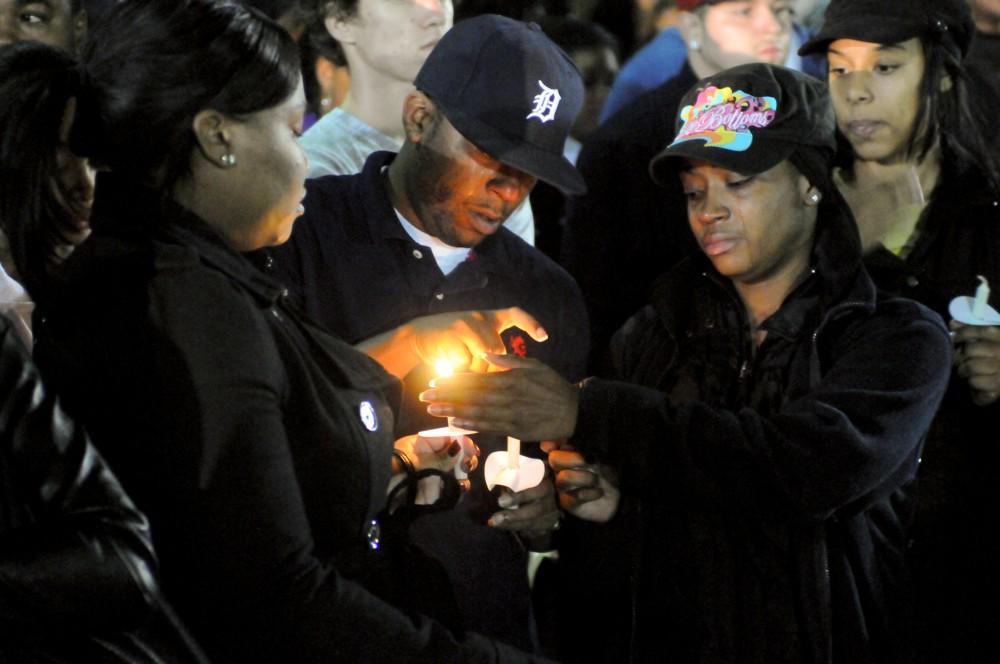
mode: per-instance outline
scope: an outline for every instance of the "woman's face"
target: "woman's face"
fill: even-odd
[[[53,257],[57,262],[65,257],[90,234],[89,219],[94,196],[95,172],[86,159],[76,155],[69,149],[68,138],[75,114],[76,100],[72,97],[67,104],[59,131],[59,143],[56,149],[55,160],[56,171],[52,179],[53,194],[66,213],[56,231],[58,237],[51,248]]]
[[[787,160],[772,168],[754,176],[747,176],[704,162],[692,161],[680,176],[687,202],[689,223],[696,240],[719,274],[739,283],[753,284],[794,272],[795,276],[808,265],[815,222],[815,214],[806,214],[806,196],[810,187],[807,181]]]
[[[305,194],[304,183],[309,160],[297,141],[301,134],[305,103],[303,87],[300,81],[295,92],[279,105],[250,115],[243,121],[233,124],[231,141],[237,162],[229,171],[236,181],[233,185],[234,205],[238,207],[234,216],[241,220],[242,227],[233,229],[230,238],[240,251],[248,251],[283,243],[290,237],[294,221],[301,213],[301,204]]]
[[[906,158],[921,101],[920,88],[926,66],[921,40],[915,38],[896,44],[881,44],[845,39],[833,41],[828,48],[829,72],[828,77],[838,128],[850,143],[857,159],[893,163]]]

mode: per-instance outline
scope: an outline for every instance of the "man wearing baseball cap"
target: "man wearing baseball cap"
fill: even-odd
[[[650,165],[653,178],[664,185],[679,179],[687,199],[687,226],[701,250],[663,275],[651,293],[650,304],[627,322],[613,341],[613,371],[575,386],[560,383],[543,365],[511,356],[494,361],[509,372],[442,378],[423,397],[432,412],[455,417],[456,424],[487,432],[500,421],[515,437],[569,442],[571,447],[547,444],[561,503],[579,517],[612,523],[632,522],[620,541],[622,585],[633,589],[632,607],[593,607],[585,614],[591,634],[616,613],[633,616],[632,631],[617,662],[909,663],[906,550],[921,443],[946,388],[950,371],[950,339],[940,317],[915,302],[878,293],[863,265],[858,230],[831,177],[836,128],[825,83],[782,67],[757,63],[736,67],[702,79],[682,100],[674,139]],[[603,467],[616,470],[617,491],[608,487]],[[523,399],[525,385],[549,387]],[[566,605],[585,604],[583,587]],[[642,550],[631,560],[628,551],[638,543]],[[545,418],[531,401],[544,403]]]
[[[586,315],[579,290],[567,272],[502,226],[540,179],[570,194],[583,191],[583,180],[563,155],[563,145],[583,102],[583,83],[572,61],[534,25],[485,14],[460,23],[446,33],[427,58],[401,111],[406,140],[398,154],[377,151],[368,159],[362,172],[351,176],[328,176],[308,181],[305,209],[289,242],[272,252],[276,271],[311,316],[350,342],[365,339],[419,316],[443,312],[520,306],[538,319],[550,336],[543,344],[516,328],[503,334],[509,353],[540,359],[571,381],[582,377],[588,344]],[[520,505],[518,510],[499,510],[484,487],[481,469],[471,476],[472,492],[455,510],[423,517],[413,525],[413,538],[445,565],[454,584],[464,625],[527,650],[533,646],[524,548],[509,531],[541,536],[559,521],[551,483],[502,498],[504,506]],[[439,418],[428,417],[415,398],[434,376],[423,366],[404,381],[404,408],[396,430],[414,432],[443,425]],[[484,457],[505,439],[478,438]]]

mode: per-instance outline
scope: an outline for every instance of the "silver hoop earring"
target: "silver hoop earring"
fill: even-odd
[[[236,157],[231,153],[226,153],[221,156],[220,160],[223,165],[227,167],[233,167],[236,163]]]

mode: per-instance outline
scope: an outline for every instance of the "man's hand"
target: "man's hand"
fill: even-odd
[[[992,404],[1000,397],[1000,326],[971,326],[952,321],[950,326],[954,333],[955,354],[954,359],[958,374],[968,381],[974,403],[981,406]]]
[[[487,354],[485,358],[492,364],[504,370],[497,373],[481,374],[466,373],[435,379],[431,389],[421,394],[421,400],[429,403],[428,412],[436,416],[454,416],[456,426],[483,432],[512,436],[524,440],[540,440],[570,437],[576,425],[578,401],[578,389],[563,379],[557,372],[536,360],[511,356]]]
[[[433,365],[442,360],[447,360],[456,368],[482,372],[487,370],[489,365],[482,358],[485,353],[502,354],[506,352],[501,335],[505,330],[516,327],[524,331],[537,342],[547,341],[548,334],[536,319],[519,307],[495,310],[452,312],[416,318],[401,326],[356,344],[356,348],[379,362],[387,371],[400,378],[404,377],[421,362]]]

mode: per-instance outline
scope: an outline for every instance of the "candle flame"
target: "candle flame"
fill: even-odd
[[[436,361],[434,365],[437,376],[442,377],[451,376],[454,372],[454,365],[447,359],[443,358]]]

